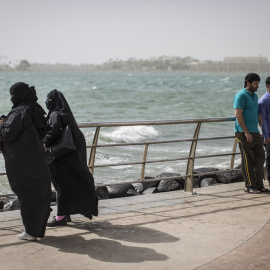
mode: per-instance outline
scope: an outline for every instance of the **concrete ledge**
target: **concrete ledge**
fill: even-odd
[[[47,228],[46,237],[35,242],[20,241],[15,237],[20,231],[22,224],[19,211],[4,212],[0,213],[1,265],[1,270],[12,269],[101,269],[184,269],[269,269],[267,261],[270,257],[267,249],[270,236],[265,238],[270,228],[269,220],[270,216],[269,206],[270,200],[270,193],[250,194],[244,192],[243,183],[227,184],[196,189],[197,195],[186,194],[181,191],[170,192],[100,201],[100,216],[91,221],[79,215],[72,217],[73,221],[67,227]],[[245,256],[249,254],[245,249],[256,244],[266,253],[258,253],[252,260],[262,262],[258,268],[247,268],[252,266]],[[223,266],[227,262],[227,268],[218,268]],[[229,263],[229,260],[234,263],[232,267]]]

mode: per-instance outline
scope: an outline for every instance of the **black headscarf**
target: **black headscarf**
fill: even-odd
[[[71,125],[72,135],[73,133],[73,138],[77,151],[79,159],[83,161],[82,162],[86,164],[86,145],[85,138],[83,134],[80,130],[72,112],[69,105],[64,96],[61,92],[55,89],[48,93],[46,102],[45,103],[48,110],[49,110],[47,118],[49,120],[52,113],[55,112],[59,115],[64,126]]]
[[[12,110],[13,109],[24,105],[27,109],[31,115],[34,121],[35,126],[42,137],[46,132],[46,127],[47,127],[45,115],[46,114],[42,107],[37,103],[38,97],[37,99],[36,91],[34,86],[29,87],[29,85],[23,82],[18,82],[11,86],[10,90],[11,100],[13,104]]]
[[[48,112],[47,119],[49,119],[52,112],[57,111],[60,115],[63,120],[66,124],[72,124],[76,123],[76,121],[72,112],[63,94],[59,91],[55,89],[48,93],[46,103],[45,101],[46,106],[49,111]]]
[[[36,91],[33,85],[31,88],[28,84],[22,82],[18,82],[11,86],[10,90],[11,100],[14,106],[12,107],[15,108],[20,106],[23,104],[29,104],[37,101],[38,99],[36,95]]]

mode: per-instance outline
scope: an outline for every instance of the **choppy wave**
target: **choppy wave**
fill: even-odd
[[[158,132],[154,127],[150,126],[123,126],[125,127],[120,127],[110,132],[103,132],[99,135],[103,138],[108,139],[113,142],[136,142],[144,140],[148,138],[152,138],[158,136]]]

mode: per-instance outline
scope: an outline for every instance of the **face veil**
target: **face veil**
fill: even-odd
[[[47,119],[49,119],[52,112],[57,111],[61,117],[63,121],[67,124],[73,123],[74,125],[76,122],[76,121],[70,108],[69,105],[64,96],[63,93],[55,89],[48,93],[46,103],[45,101],[46,106],[49,111],[48,112]]]
[[[49,111],[48,114],[48,118],[53,111],[58,111],[63,113],[67,113],[69,107],[62,93],[60,92],[55,89],[48,93],[46,103],[45,101],[46,106]]]

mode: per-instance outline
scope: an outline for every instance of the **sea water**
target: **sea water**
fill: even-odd
[[[9,89],[12,84],[21,81],[25,82],[36,87],[40,105],[46,110],[45,101],[47,93],[54,89],[61,91],[65,96],[78,123],[87,122],[110,122],[156,120],[165,120],[218,117],[234,117],[233,98],[236,93],[243,88],[245,74],[237,73],[190,73],[186,72],[180,73],[104,72],[83,73],[71,72],[64,73],[48,72],[0,72],[0,114],[7,114],[11,108]],[[98,144],[119,143],[125,143],[167,140],[192,139],[196,127],[195,123],[182,125],[140,126],[130,126],[101,128]],[[133,162],[142,162],[144,146],[97,148],[95,165]],[[141,165],[125,165],[100,168],[95,168],[94,175],[96,184],[105,184],[118,182],[133,181],[140,178]],[[190,147],[190,143],[180,143],[156,145],[149,145],[147,160],[173,159],[187,157]],[[199,141],[197,148],[196,156],[226,153],[231,153],[234,142],[233,138],[225,140]],[[161,173],[168,172],[185,174],[187,161],[180,161],[146,164],[145,176],[154,177]],[[217,123],[202,124],[199,138],[225,136],[234,136],[234,122],[223,122]],[[195,163],[195,168],[211,166],[220,169],[229,169],[230,163],[230,155],[225,157],[197,159]],[[10,189],[5,175],[0,180],[0,194],[9,193]],[[82,129],[88,145],[92,142],[95,130],[93,127],[88,129]],[[260,98],[266,91],[264,82],[268,74],[261,74],[261,84],[257,93]],[[1,154],[0,161],[0,173],[5,172],[4,161]],[[240,161],[239,154],[236,158],[236,166]]]

